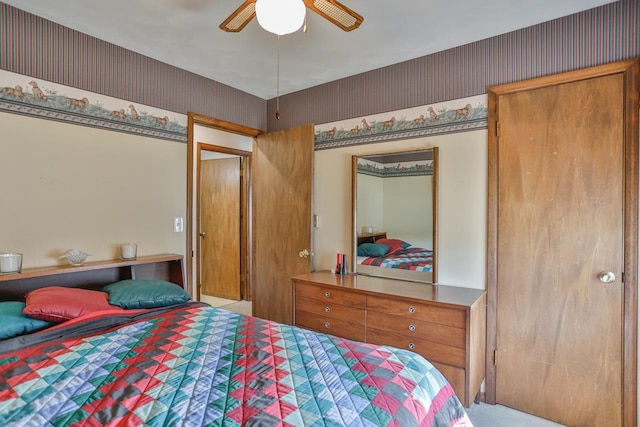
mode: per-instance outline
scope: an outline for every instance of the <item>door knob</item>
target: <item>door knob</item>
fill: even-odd
[[[598,277],[601,282],[609,284],[614,282],[616,278],[614,273],[610,271],[603,271],[599,273]]]
[[[205,238],[206,232],[200,232],[199,234],[201,238]]]
[[[310,254],[308,250],[307,249],[303,249],[303,250],[299,252],[299,257],[302,258],[308,258]]]

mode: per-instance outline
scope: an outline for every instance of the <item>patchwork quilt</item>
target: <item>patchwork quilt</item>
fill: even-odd
[[[464,410],[447,381],[427,360],[408,351],[356,342],[210,307],[200,303],[189,303],[173,308],[107,318],[97,316],[70,326],[33,334],[29,339],[11,343],[0,343],[0,426],[387,426],[472,426]]]
[[[404,249],[398,249],[387,254],[381,257],[370,257],[361,262],[362,264],[387,268],[392,268],[428,272],[433,272],[433,251],[422,248],[411,247]]]

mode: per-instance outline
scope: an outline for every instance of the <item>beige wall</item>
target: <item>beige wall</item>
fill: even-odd
[[[357,173],[357,221],[358,233],[360,233],[363,226],[372,226],[374,231],[385,231],[388,238],[393,238],[405,240],[413,246],[432,249],[432,211],[433,207],[431,194],[432,176],[379,177]]]
[[[47,266],[66,262],[58,259],[59,255],[72,248],[80,249],[92,254],[88,261],[112,259],[120,256],[119,244],[123,242],[138,242],[138,256],[165,253],[185,254],[185,233],[173,233],[173,217],[186,217],[186,143],[173,142],[11,114],[0,113],[0,127],[3,133],[0,142],[0,251],[15,251],[24,253],[23,267]]]
[[[374,231],[380,231],[384,229],[384,196],[383,178],[359,173],[357,177],[358,199],[357,197],[358,226],[371,226]],[[316,182],[317,186],[322,184]]]
[[[315,230],[315,270],[325,270],[333,268],[336,252],[351,253],[351,156],[382,152],[439,146],[438,267],[438,283],[484,289],[486,265],[487,155],[487,130],[476,131],[403,141],[397,141],[317,151],[315,155],[314,190],[314,211],[320,218],[320,227]]]
[[[126,240],[139,243],[139,255],[169,252],[185,254],[185,233],[173,233],[172,222],[174,216],[186,217],[186,144],[173,142],[4,113],[0,113],[0,125],[4,132],[0,146],[0,177],[2,198],[0,208],[0,251],[17,251],[25,254],[24,268],[58,264],[58,256],[69,248],[78,248],[93,254],[90,260],[112,259],[119,256],[118,245]],[[486,232],[486,130],[433,137],[318,151],[315,156],[314,211],[320,216],[320,228],[315,230],[315,267],[319,270],[332,268],[336,252],[350,253],[351,219],[351,156],[399,149],[439,147],[440,174],[439,197],[439,283],[484,288]],[[242,138],[201,129],[195,131],[196,141],[250,150],[251,138]]]
[[[431,188],[432,184],[432,176],[411,176],[387,178],[383,179],[384,187],[384,218],[382,230],[387,231],[387,237],[404,240],[413,246],[431,249],[433,248],[432,235],[432,228],[433,220],[432,213],[433,209]]]

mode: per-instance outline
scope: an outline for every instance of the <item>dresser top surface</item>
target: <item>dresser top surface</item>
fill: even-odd
[[[486,290],[443,285],[435,285],[362,275],[340,275],[325,271],[297,275],[293,279],[321,285],[329,285],[362,291],[367,293],[380,294],[425,300],[465,306],[471,306],[484,294]]]

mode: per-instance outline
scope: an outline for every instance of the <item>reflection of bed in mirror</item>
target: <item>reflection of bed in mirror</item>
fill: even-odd
[[[357,263],[360,265],[367,265],[385,268],[392,268],[422,272],[433,272],[433,253],[431,249],[413,246],[409,243],[399,239],[390,239],[386,237],[386,232],[379,232],[377,233],[371,233],[361,234],[357,236]]]
[[[436,282],[436,228],[437,148],[361,156],[353,156],[353,233],[355,268],[356,273],[431,283]]]

